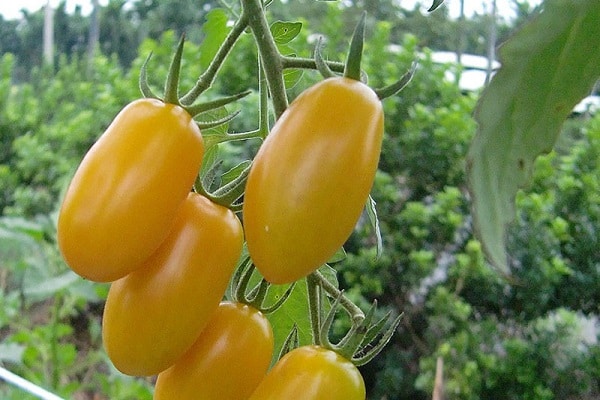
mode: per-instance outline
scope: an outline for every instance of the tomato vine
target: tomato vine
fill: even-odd
[[[415,66],[385,88],[370,89],[361,66],[366,16],[363,12],[352,37],[345,62],[323,60],[319,39],[312,58],[289,57],[280,52],[267,17],[268,1],[240,0],[241,11],[207,68],[188,91],[180,95],[180,78],[185,37],[179,41],[166,77],[162,96],[157,96],[147,82],[150,56],[141,68],[139,83],[141,94],[156,107],[172,107],[187,116],[194,132],[202,132],[202,151],[227,141],[259,139],[262,143],[254,159],[235,166],[228,181],[210,192],[217,165],[205,160],[200,174],[198,153],[190,172],[196,181],[184,180],[177,196],[169,205],[171,213],[166,215],[155,199],[136,196],[147,188],[130,182],[131,171],[136,171],[134,178],[160,186],[158,178],[168,180],[170,176],[145,174],[155,166],[148,157],[122,165],[123,172],[114,176],[137,197],[129,202],[124,194],[107,191],[117,215],[126,214],[143,199],[148,201],[134,224],[165,233],[152,238],[152,243],[134,263],[126,259],[113,261],[127,266],[108,276],[96,271],[82,275],[112,282],[104,318],[104,343],[116,367],[132,375],[159,374],[159,382],[168,382],[161,393],[177,393],[180,378],[193,394],[193,380],[208,379],[206,366],[200,366],[201,355],[186,355],[183,368],[176,361],[188,351],[203,354],[218,343],[218,332],[211,333],[206,345],[193,344],[223,320],[208,322],[213,311],[229,308],[230,303],[218,305],[225,292],[224,278],[232,278],[226,299],[260,316],[277,313],[298,290],[305,292],[313,348],[299,342],[298,325],[293,326],[278,355],[283,360],[293,353],[312,352],[330,360],[333,353],[338,366],[347,362],[352,368],[344,367],[358,384],[358,398],[364,395],[364,384],[355,379],[357,366],[370,362],[390,340],[402,318],[389,313],[376,320],[376,302],[365,312],[348,298],[339,287],[334,272],[326,276],[329,261],[338,257],[365,207],[379,236],[374,202],[369,195],[377,167],[383,134],[382,100],[399,92],[411,79]],[[239,113],[227,113],[225,107],[248,95],[250,91],[201,102],[200,97],[211,88],[238,39],[249,29],[258,51],[259,117],[257,128],[245,132],[206,134],[206,129],[226,125]],[[283,73],[288,69],[319,70],[324,79],[289,102]],[[158,133],[171,136],[170,141],[178,141],[185,132],[173,131],[160,120],[149,120],[140,112],[128,130],[154,141]],[[340,308],[348,314],[352,326],[337,344],[330,340],[330,330]],[[88,210],[87,205],[71,202],[61,212],[61,220],[74,221],[77,215],[93,215],[102,222],[103,210]],[[143,142],[130,144],[116,139],[108,150],[138,152]],[[176,174],[180,154],[171,152],[161,156],[174,167],[168,173]],[[85,260],[75,271],[100,269],[104,266]],[[164,218],[157,227],[142,225],[154,214]],[[126,328],[128,318],[145,329],[139,334]],[[241,229],[235,213],[240,213],[247,246],[241,251]],[[62,241],[63,254],[76,242],[73,234]],[[160,348],[153,357],[150,343],[157,337]],[[187,370],[199,371],[192,380],[180,376]],[[91,183],[75,181],[73,190],[85,189]],[[349,185],[346,174],[355,173],[360,177]],[[166,150],[153,142],[151,150],[159,154]],[[288,284],[285,290],[270,294],[278,284]],[[274,123],[270,123],[269,109],[273,111]],[[182,307],[193,305],[192,313]],[[181,147],[180,152],[195,151]],[[206,286],[213,281],[218,288]],[[169,198],[170,193],[156,193]],[[126,240],[140,239],[129,235]]]

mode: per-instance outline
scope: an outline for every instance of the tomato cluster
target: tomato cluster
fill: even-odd
[[[245,236],[251,260],[268,282],[277,284],[298,281],[326,262],[344,243],[359,218],[371,188],[378,162],[383,132],[383,112],[377,95],[367,86],[350,78],[329,78],[302,93],[281,116],[255,158],[248,177],[243,206],[244,227],[233,211],[192,190],[204,153],[203,135],[185,108],[153,99],[138,100],[125,107],[85,156],[66,193],[58,219],[58,245],[68,265],[81,276],[97,282],[111,282],[104,311],[102,331],[105,348],[116,369],[133,376],[157,376],[155,399],[338,399],[365,399],[364,383],[356,367],[334,351],[318,346],[302,346],[288,353],[268,371],[273,355],[273,331],[262,311],[243,303],[224,301],[224,294],[241,254]]]

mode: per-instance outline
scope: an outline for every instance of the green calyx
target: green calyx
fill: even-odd
[[[334,300],[326,316],[322,316],[319,310],[314,316],[311,305],[311,322],[313,326],[313,337],[316,344],[336,352],[357,366],[366,364],[379,354],[392,337],[400,322],[402,314],[391,320],[391,312],[386,313],[382,318],[375,320],[375,314],[377,307],[376,300],[365,314],[353,303],[345,297],[344,292],[330,285],[317,271],[309,276],[307,281],[313,297],[311,301],[320,309],[326,295]],[[343,338],[337,343],[332,343],[329,338],[329,333],[335,319],[336,314],[340,307],[344,309],[351,318],[352,326]]]
[[[363,13],[354,31],[351,41],[344,70],[343,76],[352,79],[359,81],[361,80],[361,65],[365,34],[366,12]]]
[[[183,35],[178,44],[170,65],[165,82],[164,91],[162,98],[155,94],[148,82],[148,74],[147,69],[151,54],[148,57],[142,66],[140,71],[139,82],[139,87],[143,97],[159,99],[166,103],[177,105],[184,108],[193,118],[203,113],[214,110],[236,101],[248,95],[252,91],[245,91],[236,95],[228,96],[205,102],[193,104],[184,104],[183,99],[179,97],[179,88],[181,65],[182,61],[185,36]],[[199,123],[200,128],[208,128],[217,126],[228,122],[238,114],[234,113],[216,120]]]
[[[278,310],[285,302],[293,291],[295,284],[290,285],[281,297],[271,305],[265,305],[269,288],[272,285],[263,278],[256,284],[252,288],[250,284],[253,278],[255,267],[249,256],[243,259],[232,280],[232,296],[234,301],[250,305],[264,314],[269,314]],[[293,338],[289,338],[292,345],[294,342]],[[297,342],[297,331],[296,336],[295,342]]]

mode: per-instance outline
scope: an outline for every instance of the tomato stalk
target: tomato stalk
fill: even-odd
[[[353,324],[361,323],[365,316],[364,312],[349,299],[337,288],[332,284],[317,270],[310,275],[311,279],[315,279],[315,280],[321,288],[323,288],[326,293],[333,298],[339,298],[339,302],[342,307],[347,311],[350,316],[352,320]]]
[[[234,204],[243,194],[250,169],[251,163],[248,164],[239,174],[236,178],[213,192],[208,192],[204,186],[200,177],[197,178],[194,187],[196,191],[216,203],[236,211],[239,207]]]
[[[269,99],[268,84],[265,74],[264,67],[260,53],[258,56],[258,76],[259,98],[259,128],[260,136],[263,140],[268,134],[270,129],[269,124],[269,116],[268,109],[269,111],[268,103]]]
[[[279,118],[288,106],[288,103],[283,76],[283,66],[280,54],[278,50],[274,39],[270,31],[268,23],[266,19],[263,7],[260,0],[242,0],[243,8],[242,17],[246,16],[248,20],[248,24],[253,34],[259,49],[260,57],[264,60],[269,60],[269,63],[263,63],[264,67],[264,71],[271,96],[276,118]]]
[[[201,75],[192,89],[189,90],[180,100],[181,104],[185,105],[189,105],[195,102],[198,97],[206,90],[211,87],[218,72],[232,48],[248,25],[248,14],[243,13],[237,20],[231,30],[228,34],[209,65],[206,70]]]
[[[255,268],[250,257],[246,257],[241,263],[232,279],[232,285],[231,296],[235,302],[247,304],[258,310],[264,314],[269,314],[274,312],[282,306],[289,297],[295,287],[295,283],[291,284],[280,298],[272,304],[267,306],[264,304],[271,284],[263,279],[251,289],[248,290]]]
[[[319,334],[321,325],[322,311],[321,292],[321,288],[319,285],[319,281],[314,274],[309,274],[306,278],[309,308],[309,315],[311,326],[311,331],[314,343],[318,345],[320,344],[320,336]]]
[[[316,70],[318,69],[315,58],[308,58],[296,57],[282,56],[282,63],[284,69],[309,69]],[[329,61],[323,60],[326,64],[333,72],[342,73],[345,67],[344,63],[340,62],[333,61]]]
[[[389,342],[400,322],[402,314],[395,318],[391,323],[388,329],[384,330],[391,316],[391,312],[386,313],[381,319],[373,322],[377,305],[375,300],[366,314],[350,300],[345,296],[343,292],[330,283],[319,271],[310,274],[307,278],[309,306],[313,341],[316,344],[334,351],[358,366],[366,364],[376,356],[385,346]],[[334,344],[329,340],[329,333],[339,307],[344,308],[351,318],[352,322],[351,328],[338,343]],[[322,291],[335,300],[324,319],[322,313],[323,307]]]

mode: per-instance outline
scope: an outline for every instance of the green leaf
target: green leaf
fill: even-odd
[[[290,89],[294,87],[301,79],[303,75],[303,71],[300,69],[287,69],[283,71],[284,82],[286,89]]]
[[[294,22],[276,21],[271,25],[270,29],[274,39],[277,45],[281,45],[286,44],[293,40],[300,33],[302,26],[302,22]]]
[[[281,348],[292,328],[296,325],[298,333],[299,344],[300,346],[312,343],[312,336],[310,324],[308,317],[309,313],[308,304],[308,294],[306,280],[303,279],[297,282],[291,294],[282,306],[276,311],[267,315],[273,329],[275,342],[275,349],[273,363],[280,352]],[[270,304],[284,294],[289,285],[272,285],[269,290],[266,304]]]
[[[39,299],[45,299],[50,297],[62,290],[67,288],[80,280],[80,277],[70,270],[58,276],[49,278],[43,281],[32,284],[24,288],[24,294],[28,297]]]
[[[206,16],[206,21],[202,27],[204,38],[199,47],[200,55],[200,64],[202,69],[206,69],[210,64],[222,43],[231,29],[227,26],[229,19],[227,13],[224,9],[216,8],[209,11]]]
[[[42,240],[44,236],[44,229],[39,223],[27,220],[20,217],[2,217],[0,220],[0,237],[12,237],[16,238],[21,235],[25,235],[30,238],[36,241]]]
[[[491,263],[504,273],[508,273],[508,262],[505,247],[506,228],[515,215],[514,202],[517,191],[528,183],[536,157],[552,149],[560,131],[561,126],[575,105],[589,93],[594,83],[600,75],[600,1],[578,0],[547,0],[540,14],[525,25],[499,49],[499,56],[502,66],[480,98],[475,115],[479,128],[469,151],[467,164],[469,184],[473,200],[473,212],[475,229]]]
[[[442,4],[444,0],[434,0],[432,6],[426,11],[431,12],[435,10]]]
[[[342,246],[327,262],[329,264],[336,263],[344,260],[347,256],[346,252]]]
[[[242,172],[251,164],[251,161],[247,160],[243,161],[229,170],[224,173],[221,177],[221,185],[225,185],[229,183],[239,177]]]
[[[382,237],[380,229],[379,220],[377,214],[376,207],[376,203],[369,194],[368,200],[366,205],[366,209],[368,218],[376,236],[376,255],[378,259],[383,251],[383,244]]]
[[[222,137],[226,136],[228,132],[229,123],[224,123],[217,126],[205,129],[202,130],[202,135],[205,142],[205,148],[209,148],[213,145],[220,142]],[[197,116],[196,119],[199,123],[216,121],[226,117],[229,113],[226,107],[222,106],[202,113]]]

